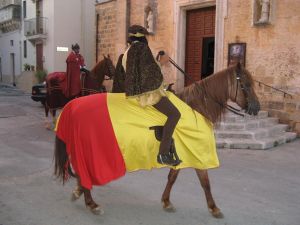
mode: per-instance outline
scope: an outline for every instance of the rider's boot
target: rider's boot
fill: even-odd
[[[182,162],[180,161],[177,155],[177,160],[174,156],[174,154],[175,146],[172,147],[172,135],[181,115],[179,111],[172,103],[167,97],[162,97],[160,101],[156,104],[152,106],[168,117],[166,122],[163,128],[162,137],[162,138],[159,149],[159,153],[157,156],[157,162],[161,164],[172,166],[176,166],[180,164]]]

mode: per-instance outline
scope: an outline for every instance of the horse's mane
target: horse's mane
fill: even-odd
[[[178,97],[189,105],[193,109],[200,113],[212,122],[215,123],[220,121],[222,113],[225,111],[225,106],[229,97],[229,85],[234,84],[233,79],[235,79],[235,76],[231,76],[235,73],[236,65],[227,68],[208,77],[200,81],[194,83],[187,87],[185,87],[183,91],[178,94]]]

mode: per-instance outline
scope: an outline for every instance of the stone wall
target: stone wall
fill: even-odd
[[[35,77],[35,71],[23,71],[20,76],[17,77],[17,82],[16,80],[17,87],[26,92],[27,93],[31,93],[33,85],[38,83],[38,82]]]
[[[290,0],[281,1],[275,0],[271,0],[270,8],[271,12],[270,23],[263,25],[253,25],[254,1],[232,0],[228,2],[228,15],[225,21],[225,33],[224,42],[226,47],[224,53],[225,62],[227,62],[227,49],[228,43],[239,42],[244,42],[247,44],[246,55],[246,66],[253,75],[255,79],[292,94],[293,98],[286,97],[281,93],[263,85],[257,85],[256,89],[259,94],[263,109],[268,110],[272,116],[278,116],[282,122],[288,122],[294,130],[300,133],[300,110],[299,106],[300,84],[300,47],[299,43],[300,35],[300,22],[299,18],[300,10],[300,1]]]
[[[113,59],[116,59],[116,47],[117,25],[116,18],[117,16],[116,5],[118,1],[108,1],[110,2],[101,3],[96,5],[96,13],[100,16],[96,16],[96,20],[98,18],[98,22],[96,21],[96,24],[98,24],[98,30],[99,32],[97,36],[97,42],[96,40],[98,52],[98,57],[97,61],[101,61],[103,57],[103,53],[105,55],[109,54]]]

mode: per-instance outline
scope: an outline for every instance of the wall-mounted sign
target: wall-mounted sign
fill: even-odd
[[[61,47],[57,46],[56,49],[57,52],[68,52],[68,47]]]
[[[228,66],[233,65],[238,62],[240,62],[245,68],[246,52],[246,43],[229,43],[228,48]]]

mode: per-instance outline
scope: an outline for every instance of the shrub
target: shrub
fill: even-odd
[[[38,70],[35,72],[35,76],[38,82],[40,83],[44,82],[47,75],[47,72],[44,70]]]

